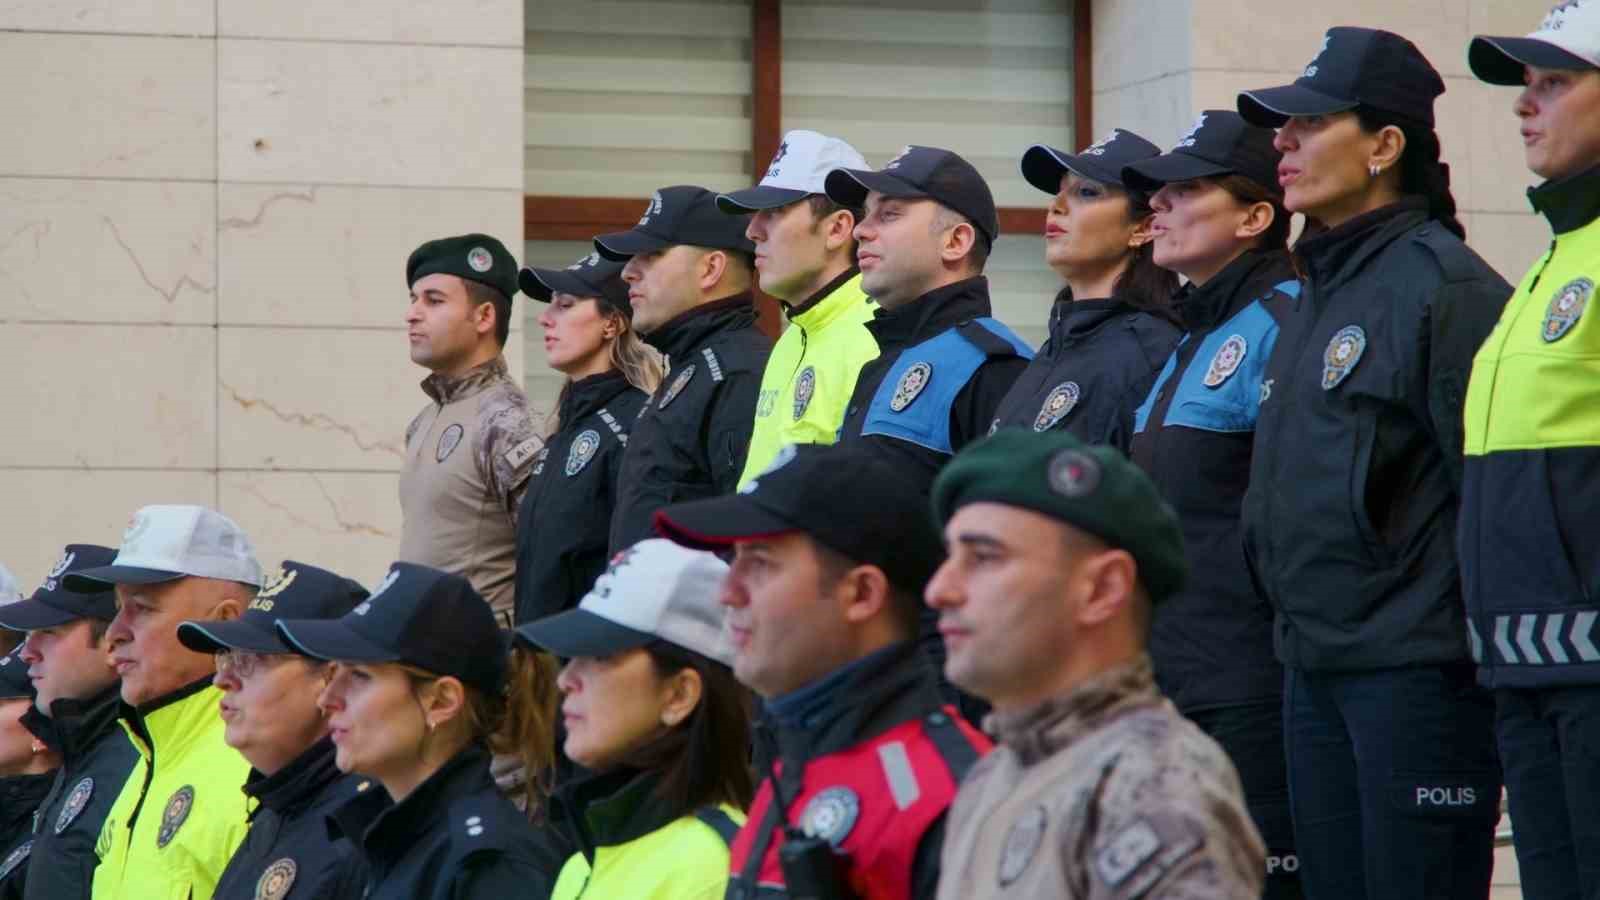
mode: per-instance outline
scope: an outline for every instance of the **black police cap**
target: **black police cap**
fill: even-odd
[[[274,626],[279,619],[334,619],[344,615],[370,595],[359,583],[324,569],[286,559],[281,568],[271,576],[240,617],[233,620],[186,621],[179,625],[177,635],[183,645],[199,653],[215,653],[227,649],[274,654],[294,653],[294,649],[284,642]]]
[[[406,264],[406,275],[408,288],[427,275],[448,274],[489,286],[503,294],[509,300],[516,295],[518,284],[518,268],[514,258],[500,241],[487,235],[474,233],[428,241],[413,251]]]
[[[61,557],[32,596],[28,599],[0,607],[0,627],[17,631],[32,631],[57,627],[81,619],[93,619],[109,622],[116,616],[114,585],[102,582],[74,580],[73,584],[87,589],[75,590],[67,587],[68,577],[78,572],[111,565],[118,553],[115,549],[96,545],[73,544],[66,547]]]
[[[1034,145],[1024,152],[1020,163],[1023,176],[1033,186],[1047,194],[1054,195],[1060,191],[1062,177],[1068,170],[1099,183],[1123,187],[1123,170],[1128,164],[1157,156],[1161,152],[1158,146],[1141,136],[1128,130],[1116,128],[1107,137],[1074,155],[1042,144]]]
[[[1440,75],[1411,41],[1390,32],[1358,27],[1341,26],[1328,29],[1320,52],[1292,85],[1241,92],[1237,99],[1238,112],[1255,125],[1278,128],[1291,117],[1333,114],[1362,106],[1386,112],[1432,127],[1434,123],[1434,100],[1446,90]]]
[[[441,676],[452,676],[490,696],[499,696],[504,686],[507,662],[497,622],[488,604],[463,577],[413,563],[396,562],[372,595],[338,619],[278,619],[276,631],[295,652],[318,659],[354,663],[404,663]]]
[[[1123,180],[1132,188],[1151,194],[1165,184],[1207,177],[1235,174],[1245,177],[1276,195],[1281,194],[1276,171],[1282,156],[1274,146],[1274,130],[1251,124],[1234,110],[1205,110],[1191,130],[1179,139],[1171,152],[1127,165],[1123,170]]]
[[[631,318],[632,310],[627,284],[620,278],[624,263],[602,258],[598,252],[591,252],[573,264],[561,269],[526,267],[519,273],[519,285],[523,293],[540,302],[550,303],[555,293],[565,293],[580,297],[599,297]]]
[[[854,209],[862,208],[869,192],[875,191],[887,197],[931,199],[967,218],[988,246],[992,245],[999,232],[998,217],[992,193],[986,181],[972,164],[954,152],[939,148],[912,145],[906,147],[880,170],[836,169],[829,173],[824,183],[827,196],[836,202]]]
[[[594,248],[604,258],[615,261],[625,261],[636,255],[653,253],[678,244],[755,254],[754,244],[745,235],[747,217],[726,215],[717,207],[715,193],[699,186],[679,185],[662,188],[656,192],[637,224],[631,230],[600,235],[594,239]]]

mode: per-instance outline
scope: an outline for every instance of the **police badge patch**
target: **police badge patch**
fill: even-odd
[[[1076,498],[1089,495],[1097,488],[1101,477],[1100,463],[1094,458],[1081,450],[1061,450],[1048,463],[1047,478],[1052,489],[1063,496],[1070,498]]]
[[[59,813],[54,826],[55,834],[60,835],[66,830],[84,809],[92,796],[94,785],[93,777],[85,777],[76,784],[67,797]]]
[[[1248,343],[1242,335],[1234,334],[1226,339],[1216,353],[1210,363],[1202,382],[1205,387],[1214,389],[1219,387],[1236,372],[1248,352]]]
[[[600,444],[600,435],[596,430],[588,429],[578,435],[574,440],[570,448],[564,471],[569,478],[581,472],[596,453]]]
[[[442,463],[447,459],[462,440],[464,433],[463,427],[459,424],[452,424],[442,433],[436,448],[436,461]]]
[[[29,840],[16,848],[0,865],[0,880],[6,877],[29,857],[33,841]]]
[[[1565,336],[1580,319],[1594,290],[1594,282],[1587,278],[1577,278],[1563,286],[1550,300],[1543,322],[1541,336],[1546,343],[1554,342]]]
[[[468,264],[475,272],[485,273],[493,267],[493,256],[485,247],[474,247],[468,252],[467,259]]]
[[[1008,832],[1002,847],[998,877],[1000,887],[1007,887],[1022,875],[1039,849],[1046,829],[1047,815],[1043,805],[1036,805],[1021,817]]]
[[[889,404],[891,411],[899,413],[904,410],[916,399],[931,380],[932,366],[925,362],[917,362],[908,368],[901,377]]]
[[[282,900],[286,897],[293,885],[297,874],[297,864],[293,859],[284,858],[274,862],[266,868],[258,881],[254,896],[256,900]]]
[[[835,786],[824,790],[813,796],[804,809],[800,823],[801,830],[810,837],[826,840],[836,848],[840,846],[855,824],[860,812],[860,803],[857,794],[849,787]]]
[[[194,787],[186,785],[177,790],[169,799],[163,811],[157,838],[157,849],[166,847],[172,840],[186,821],[193,807],[195,796]]]
[[[696,372],[695,365],[691,364],[685,367],[662,395],[657,405],[657,409],[664,409],[677,397],[690,381]]]
[[[1032,426],[1036,432],[1044,432],[1058,423],[1075,408],[1081,396],[1081,391],[1076,382],[1069,381],[1056,386],[1047,396]]]
[[[1325,350],[1323,375],[1321,385],[1324,390],[1330,390],[1340,384],[1350,373],[1363,355],[1368,340],[1361,326],[1350,325],[1342,328],[1333,336]]]
[[[805,413],[814,394],[816,383],[816,374],[813,366],[807,366],[799,375],[796,381],[793,399],[793,417],[795,421],[799,421]]]

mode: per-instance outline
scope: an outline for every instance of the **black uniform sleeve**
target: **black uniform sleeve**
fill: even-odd
[[[1429,355],[1427,377],[1427,417],[1458,494],[1463,476],[1463,422],[1465,394],[1475,355],[1496,324],[1512,292],[1511,286],[1493,273],[1486,272],[1479,277],[1465,281],[1447,281],[1440,286],[1428,308]]]
[[[738,370],[728,372],[715,393],[704,423],[703,444],[707,472],[710,477],[715,495],[728,494],[734,491],[744,466],[751,438],[762,373],[759,368],[752,371]]]
[[[1019,356],[990,357],[982,364],[957,396],[951,410],[951,429],[952,445],[958,451],[967,444],[987,435],[1007,392],[1028,366],[1028,361]]]
[[[452,893],[452,900],[503,900],[507,898],[546,898],[551,896],[555,887],[554,876],[530,861],[513,854],[485,853],[469,857],[457,872]]]

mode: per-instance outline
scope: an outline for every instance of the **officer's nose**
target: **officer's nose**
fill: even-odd
[[[420,300],[413,299],[407,308],[404,320],[407,324],[413,324],[422,320]]]
[[[107,629],[106,636],[109,648],[113,649],[131,641],[133,636],[126,619],[127,613],[127,605],[119,601],[118,610]]]
[[[1163,185],[1150,199],[1150,206],[1155,212],[1162,213],[1170,212],[1172,207],[1170,202],[1170,198],[1167,185]]]
[[[1293,119],[1277,129],[1273,141],[1273,146],[1281,153],[1286,153],[1298,148],[1298,142],[1292,132]]]
[[[629,259],[622,270],[621,277],[624,282],[630,284],[634,284],[642,280],[642,269],[638,261],[639,258],[636,256]]]
[[[30,665],[38,663],[42,658],[35,643],[39,636],[39,632],[28,632],[21,646],[19,653],[19,658]]]
[[[961,601],[958,582],[953,570],[952,561],[948,559],[937,569],[924,590],[924,602],[928,607],[938,610],[959,606]]]
[[[770,214],[766,211],[761,211],[751,216],[745,232],[747,239],[757,243],[765,241],[767,237],[766,218]]]
[[[749,597],[740,580],[735,572],[731,571],[724,577],[719,589],[718,601],[723,605],[732,608],[741,608],[748,605]]]
[[[226,693],[231,693],[239,690],[242,686],[231,666],[227,666],[219,664],[213,682],[216,687]]]
[[[564,694],[570,694],[576,692],[579,687],[579,680],[574,669],[577,660],[571,659],[563,666],[558,673],[556,684],[559,691]]]
[[[542,329],[548,330],[552,329],[555,325],[553,314],[553,300],[551,304],[547,304],[536,320]]]
[[[325,717],[343,708],[344,704],[342,696],[343,682],[343,669],[337,669],[319,693],[317,699],[317,706]]]
[[[1513,106],[1513,112],[1519,118],[1529,118],[1537,113],[1537,106],[1532,97],[1532,89],[1531,84],[1519,92]]]

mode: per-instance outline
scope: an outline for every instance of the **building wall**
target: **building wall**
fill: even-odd
[[[523,18],[522,0],[274,0],[0,0],[0,116],[14,131],[0,146],[0,361],[10,384],[0,397],[0,557],[31,587],[70,540],[116,544],[133,509],[149,502],[212,504],[242,522],[269,567],[290,556],[372,580],[393,557],[400,534],[396,482],[404,426],[424,401],[404,342],[404,257],[421,241],[444,234],[486,230],[521,253]],[[520,373],[523,343],[515,333],[507,353]]]

